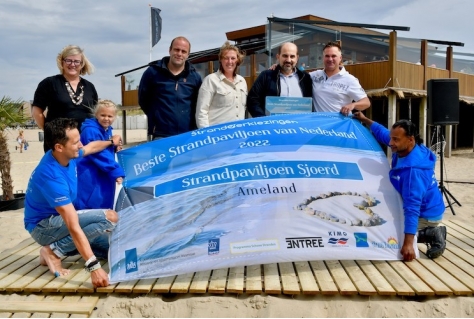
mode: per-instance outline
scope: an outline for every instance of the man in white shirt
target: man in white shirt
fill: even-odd
[[[339,112],[345,115],[349,115],[354,110],[362,111],[370,107],[370,102],[364,90],[359,83],[358,79],[348,73],[341,64],[342,58],[341,46],[336,42],[328,42],[323,49],[324,69],[310,72],[313,88],[313,106],[317,112]]]

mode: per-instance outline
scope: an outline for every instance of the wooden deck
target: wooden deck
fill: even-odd
[[[25,305],[39,299],[37,305],[46,304],[52,309],[53,297],[61,298],[62,309],[81,310],[84,316],[101,294],[113,293],[126,294],[168,293],[219,294],[229,293],[242,294],[295,294],[388,295],[410,296],[423,295],[471,295],[474,291],[474,227],[457,222],[445,222],[448,229],[447,248],[443,256],[432,261],[424,255],[426,245],[418,245],[422,256],[414,262],[349,260],[294,262],[250,266],[199,272],[170,277],[124,282],[104,288],[93,289],[90,280],[90,274],[84,271],[82,259],[77,256],[65,258],[63,262],[72,272],[69,276],[56,278],[48,271],[47,267],[39,265],[38,252],[40,247],[30,239],[24,241],[12,248],[0,253],[0,297],[4,300],[18,294],[25,297]],[[13,301],[0,305],[0,312],[12,310]],[[78,308],[73,307],[82,303],[88,306]]]

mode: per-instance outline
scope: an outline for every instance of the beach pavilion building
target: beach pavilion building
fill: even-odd
[[[442,136],[446,141],[445,155],[450,156],[452,148],[474,148],[474,54],[455,52],[464,43],[432,39],[420,39],[408,38],[410,27],[346,23],[337,22],[311,15],[290,19],[270,17],[267,24],[226,33],[227,39],[233,42],[246,52],[246,57],[238,72],[246,79],[249,89],[260,72],[267,69],[274,63],[278,47],[284,42],[293,42],[299,46],[299,65],[309,71],[315,70],[323,67],[322,47],[329,41],[340,41],[343,57],[343,64],[347,71],[357,77],[371,100],[371,106],[367,111],[368,116],[384,125],[389,126],[399,119],[410,119],[420,127],[420,134],[428,146],[441,141],[438,133],[435,138],[435,126],[429,123],[427,84],[430,79],[457,79],[459,87],[459,102],[445,107],[459,108],[459,124],[443,125]],[[118,74],[121,78],[122,106],[124,124],[127,110],[138,108],[138,84],[147,64],[135,69]],[[218,69],[218,57],[219,47],[190,54],[189,61],[193,63],[203,78]],[[126,141],[126,130],[123,137]]]

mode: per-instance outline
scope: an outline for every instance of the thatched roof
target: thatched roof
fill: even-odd
[[[372,98],[383,97],[388,97],[390,94],[395,93],[399,99],[414,98],[427,97],[427,90],[418,90],[406,88],[392,87],[385,87],[387,88],[366,90],[367,95]],[[474,105],[474,97],[460,96],[459,100],[467,104]]]

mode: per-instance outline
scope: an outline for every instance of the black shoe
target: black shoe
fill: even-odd
[[[426,242],[428,249],[426,255],[431,259],[439,257],[443,254],[446,246],[446,237],[447,231],[445,226],[438,226],[436,227],[430,227],[426,228],[426,235],[428,240]]]

